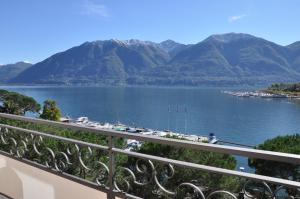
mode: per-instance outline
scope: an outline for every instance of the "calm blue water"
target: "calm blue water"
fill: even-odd
[[[119,121],[129,125],[159,129],[167,129],[192,134],[207,135],[212,132],[216,134],[219,139],[250,145],[255,145],[275,136],[300,132],[300,105],[292,101],[275,99],[271,100],[255,98],[238,98],[221,93],[220,89],[173,88],[108,87],[1,87],[9,90],[16,91],[35,98],[40,103],[47,99],[53,99],[57,101],[63,113],[72,117],[87,116],[92,120],[99,121],[115,122]]]

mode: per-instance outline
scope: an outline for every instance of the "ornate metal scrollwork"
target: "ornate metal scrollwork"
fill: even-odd
[[[45,136],[21,132],[0,126],[0,143],[3,147],[0,148],[0,150],[5,151],[12,156],[27,159],[35,162],[55,171],[62,173],[66,172],[73,175],[77,175],[82,178],[95,182],[100,186],[106,186],[109,173],[109,170],[105,163],[100,161],[100,159],[93,158],[93,149],[88,146],[81,146],[75,143],[67,142],[57,139]]]
[[[168,163],[163,166],[159,173],[153,162],[149,160],[146,161],[138,159],[136,162],[134,170],[129,168],[121,167],[116,173],[114,178],[114,182],[115,188],[119,191],[128,193],[133,189],[133,185],[142,186],[146,187],[149,183],[153,183],[158,189],[153,191],[154,194],[159,195],[167,195],[172,198],[198,198],[205,199],[204,194],[200,188],[193,184],[188,182],[179,184],[175,191],[170,190],[162,185],[174,177],[175,171],[173,165]],[[137,180],[136,174],[141,175],[145,175],[147,180],[141,181]],[[140,179],[146,179],[140,175]],[[161,178],[165,182],[159,182]],[[120,185],[122,182],[122,188]]]
[[[175,174],[175,170],[172,164],[167,163],[162,167],[158,170],[152,161],[148,160],[149,161],[141,160],[140,159],[136,161],[136,167],[126,167],[119,168],[118,174],[115,175],[115,179],[114,183],[116,190],[123,192],[129,193],[134,190],[134,186],[144,187],[145,190],[150,183],[152,183],[152,187],[156,187],[156,190],[153,190],[153,194],[162,196],[166,196],[166,198],[173,198],[180,199],[184,198],[191,199],[240,199],[240,198],[247,199],[279,199],[300,198],[300,188],[298,189],[288,188],[283,186],[273,185],[271,186],[265,182],[261,182],[247,181],[244,185],[242,191],[239,193],[231,192],[224,190],[220,190],[208,189],[189,182],[180,183],[176,188],[172,187],[175,191],[169,189],[165,187],[166,181],[171,180]],[[148,177],[146,182],[142,183],[137,180],[137,175],[144,175]],[[138,178],[143,179],[141,176]],[[152,178],[148,178],[149,176]]]
[[[226,191],[215,191],[211,193],[207,196],[207,199],[220,198],[233,199],[237,199],[236,195],[233,194],[233,193]]]
[[[289,199],[300,198],[300,188],[294,188],[283,186],[277,185],[273,185],[271,186],[267,183],[263,181],[259,182],[258,181],[254,181],[248,180],[244,185],[242,193],[248,198],[255,199]]]
[[[176,194],[175,193],[176,198],[193,198],[205,199],[205,197],[203,193],[200,188],[195,185],[191,183],[183,183],[179,185],[177,189]]]
[[[106,164],[103,164],[105,163],[99,161],[98,164],[100,165],[100,169],[98,169],[98,173],[96,179],[97,184],[100,186],[105,187],[107,185],[109,173],[109,169]]]

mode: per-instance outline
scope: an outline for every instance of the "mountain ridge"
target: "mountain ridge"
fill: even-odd
[[[158,43],[133,39],[129,40],[120,40],[116,39],[87,42],[56,54],[34,65],[22,72],[17,76],[9,80],[10,83],[31,84],[77,84],[132,85],[179,85],[196,86],[205,84],[222,85],[257,84],[275,82],[300,81],[300,44],[296,42],[287,46],[282,46],[270,41],[249,34],[241,33],[228,33],[212,35],[202,41],[195,44],[181,44],[171,40],[168,40]]]
[[[32,64],[24,61],[21,61],[11,64],[0,65],[0,83],[7,83],[7,81],[13,78],[14,78],[22,72],[31,66],[32,66]]]

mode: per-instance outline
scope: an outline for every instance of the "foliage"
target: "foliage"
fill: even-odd
[[[34,160],[41,164],[45,164],[45,162],[50,156],[49,151],[46,151],[47,147],[54,151],[58,156],[60,152],[68,153],[67,152],[68,149],[74,154],[70,156],[72,164],[71,166],[70,164],[65,172],[89,180],[95,181],[95,179],[98,175],[97,170],[98,172],[99,167],[98,160],[108,165],[108,156],[107,152],[97,149],[92,148],[92,154],[89,154],[88,148],[83,146],[79,146],[81,150],[83,160],[86,165],[92,168],[90,172],[86,172],[86,170],[81,167],[76,151],[76,146],[63,141],[56,140],[51,138],[43,137],[43,143],[38,145],[41,150],[42,156],[38,156],[34,151],[32,144],[28,144],[28,152],[25,158],[30,160]],[[75,131],[67,128],[63,128],[45,125],[22,121],[0,118],[0,123],[18,127],[26,129],[33,130],[45,133],[73,139],[90,143],[106,146],[108,145],[107,137],[102,135],[86,131]],[[10,135],[18,142],[23,139],[24,133],[19,133],[15,131],[10,131]],[[127,156],[118,155],[116,158],[116,164],[120,165],[124,164],[127,160]],[[121,148],[125,147],[125,143],[123,139],[115,139],[115,146]],[[11,147],[0,142],[0,150],[6,151],[10,151]]]
[[[26,129],[33,130],[41,132],[68,138],[72,138],[73,139],[91,143],[102,145],[107,145],[107,141],[106,136],[100,134],[88,132],[89,131],[76,131],[66,128],[57,127],[48,125],[32,123],[33,122],[28,122],[16,120],[1,118],[0,116],[0,123],[18,127]],[[124,141],[121,139],[117,139],[116,144],[117,147],[121,147],[125,145]]]
[[[48,120],[57,121],[59,121],[61,116],[61,112],[59,108],[57,106],[56,102],[53,100],[46,100],[44,103],[42,115],[41,113],[40,118]]]
[[[181,183],[190,182],[200,187],[205,188],[209,188],[205,191],[209,192],[213,190],[218,190],[222,189],[234,191],[238,190],[240,182],[240,179],[233,177],[217,174],[176,166],[175,169],[175,174],[172,178],[168,179],[166,177],[166,173],[168,173],[167,165],[155,162],[155,166],[157,173],[159,179],[161,184],[168,189],[174,191]],[[160,157],[164,157],[177,160],[218,167],[234,170],[236,167],[236,161],[234,157],[230,155],[208,152],[200,151],[184,148],[179,148],[172,146],[158,144],[146,142],[139,149],[135,149],[140,153],[154,155]],[[149,185],[148,184],[146,189],[137,186],[133,188],[133,194],[141,195],[145,198],[156,198],[152,191],[157,189],[156,185],[153,183]],[[129,167],[136,164],[137,158],[129,158],[128,164],[127,166]],[[145,162],[144,165],[148,165]]]
[[[249,166],[255,169],[256,173],[269,176],[276,177],[298,181],[300,180],[299,165],[295,165],[286,163],[282,163],[266,160],[250,158],[248,162]],[[300,154],[300,134],[295,134],[293,135],[279,136],[272,139],[267,140],[262,144],[261,144],[256,148],[263,150],[275,151],[279,152],[295,154]]]
[[[18,115],[25,115],[26,112],[32,112],[34,113],[39,111],[40,109],[40,105],[31,97],[26,96],[15,92],[11,92],[4,90],[0,90],[0,103],[1,101],[2,105],[0,105],[0,112],[1,112]]]
[[[276,84],[272,84],[269,88],[268,86],[267,91],[274,92],[279,91],[284,92],[288,92],[295,93],[300,92],[300,83],[274,83]]]

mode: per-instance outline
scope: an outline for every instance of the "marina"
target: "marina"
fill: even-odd
[[[104,123],[92,121],[89,120],[88,117],[78,117],[78,118],[74,120],[67,116],[68,117],[63,117],[59,120],[62,122],[70,123],[82,126],[105,130],[113,130],[122,132],[137,133],[144,135],[156,136],[161,137],[166,137],[171,138],[182,139],[195,142],[205,142],[215,144],[219,141],[218,140],[214,134],[210,132],[209,136],[195,135],[191,135],[175,132],[168,130],[157,130],[146,128],[133,127],[123,124],[119,122],[113,124],[106,122]],[[132,150],[138,147],[142,146],[142,142],[136,140],[132,140],[128,139],[127,142],[127,146],[125,150]]]

